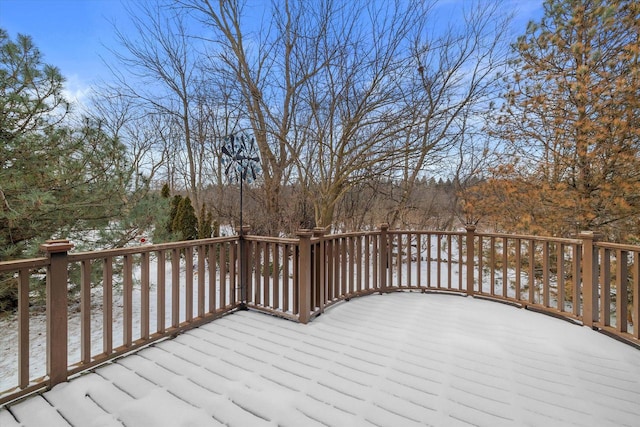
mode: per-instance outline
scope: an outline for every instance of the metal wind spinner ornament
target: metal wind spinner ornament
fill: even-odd
[[[226,164],[225,173],[230,181],[246,181],[250,183],[256,179],[261,170],[259,162],[260,161],[259,154],[254,137],[246,134],[242,134],[238,136],[231,134],[225,138],[225,144],[222,149],[223,154],[227,157],[223,157],[223,164]]]
[[[242,231],[243,219],[243,184],[245,181],[249,183],[254,182],[261,171],[259,152],[254,137],[243,133],[237,136],[233,134],[225,137],[225,143],[222,149],[223,156],[222,161],[225,166],[225,174],[230,182],[235,182],[239,181],[240,187],[240,228]]]

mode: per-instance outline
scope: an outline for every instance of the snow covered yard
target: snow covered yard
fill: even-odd
[[[404,292],[358,298],[334,307],[309,324],[303,325],[255,312],[238,312],[118,360],[46,392],[0,410],[0,426],[215,426],[312,426],[509,425],[637,426],[640,415],[640,351],[584,327],[540,314],[489,301],[456,296]]]

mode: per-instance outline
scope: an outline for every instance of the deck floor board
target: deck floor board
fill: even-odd
[[[478,426],[527,425],[634,426],[640,418],[640,351],[589,329],[536,313],[484,300],[455,296],[404,292],[358,298],[335,306],[306,326],[256,312],[237,312],[93,370],[49,391],[0,408],[1,427],[123,425],[129,427],[196,425],[201,426],[350,426],[473,425]]]

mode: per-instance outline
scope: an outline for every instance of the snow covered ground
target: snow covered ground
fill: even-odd
[[[536,313],[493,302],[456,296],[405,292],[359,298],[335,306],[306,326],[255,312],[238,312],[99,368],[51,390],[0,410],[0,426],[217,426],[308,426],[515,425],[637,426],[640,419],[640,351],[584,327]]]

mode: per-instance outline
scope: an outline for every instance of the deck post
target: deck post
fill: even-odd
[[[315,227],[313,230],[313,237],[317,239],[318,246],[314,253],[313,267],[314,277],[314,285],[315,299],[321,313],[323,313],[325,304],[327,280],[326,279],[326,256],[324,238],[327,230],[323,227]]]
[[[603,237],[601,234],[590,231],[583,231],[578,236],[582,241],[582,254],[583,262],[582,279],[583,325],[594,328],[594,324],[599,321],[599,286],[598,279],[599,275],[598,250],[593,244]]]
[[[380,293],[387,292],[387,288],[388,284],[387,281],[389,264],[388,266],[388,234],[389,224],[385,223],[381,223],[379,227],[380,231],[380,238],[378,247],[379,249],[378,259],[379,265],[378,272],[379,270],[379,275]]]
[[[475,256],[475,248],[474,244],[475,240],[475,234],[476,226],[469,223],[466,227],[466,292],[467,296],[474,296],[474,278]]]
[[[47,313],[46,324],[46,334],[47,374],[49,378],[49,389],[60,383],[67,381],[68,307],[68,265],[67,254],[74,246],[68,240],[62,239],[60,240],[47,240],[46,243],[40,245],[40,249],[45,252],[50,261],[47,271],[46,280],[46,309]]]
[[[313,234],[312,230],[303,229],[298,230],[296,234],[299,240],[298,276],[298,292],[299,322],[304,324],[309,323],[311,307],[311,261],[311,238]]]
[[[246,225],[236,228],[238,234],[239,254],[238,260],[239,264],[238,266],[239,270],[239,292],[240,290],[238,309],[241,310],[248,310],[247,304],[248,286],[247,278],[249,277],[249,256],[248,247],[244,236],[248,235],[250,230],[250,226]]]

